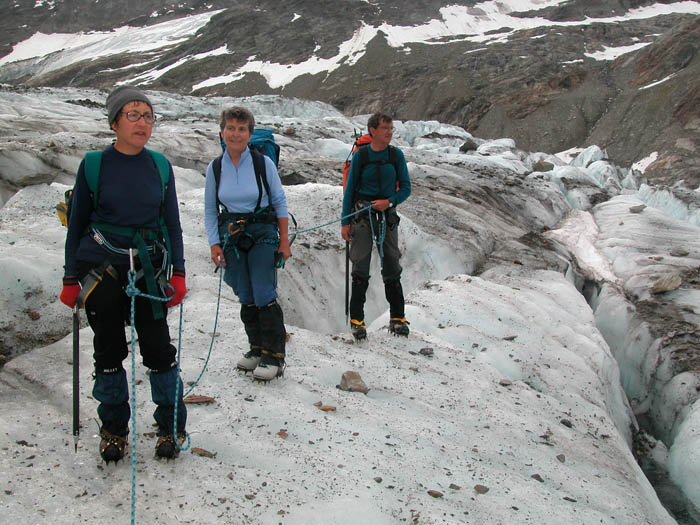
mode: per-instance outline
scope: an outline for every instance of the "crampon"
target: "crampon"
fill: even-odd
[[[187,435],[183,432],[178,432],[177,437],[177,444],[173,435],[174,434],[163,435],[159,436],[155,448],[155,456],[158,458],[167,460],[176,458],[180,452],[180,447],[185,441]]]
[[[100,431],[101,440],[99,450],[102,458],[108,465],[112,460],[116,465],[124,456],[127,443],[126,437],[114,435],[102,428]]]
[[[404,318],[390,318],[388,330],[396,336],[400,336],[407,337],[409,334],[409,322]]]
[[[363,320],[358,321],[354,319],[350,319],[351,328],[351,332],[355,340],[359,341],[366,339],[367,335],[366,328],[365,324]]]

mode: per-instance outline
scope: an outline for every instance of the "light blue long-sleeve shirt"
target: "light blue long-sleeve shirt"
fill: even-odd
[[[227,209],[231,213],[239,214],[254,213],[259,194],[254,171],[253,160],[250,152],[247,148],[242,154],[237,168],[228,154],[224,153],[221,164],[221,174],[218,194],[219,200]],[[285,193],[274,162],[264,155],[266,175],[271,195],[268,196],[263,185],[262,191],[261,208],[271,204],[275,211],[277,218],[288,218],[288,213]],[[218,228],[217,200],[215,195],[216,185],[212,162],[207,166],[205,185],[205,229],[210,246],[221,243]]]

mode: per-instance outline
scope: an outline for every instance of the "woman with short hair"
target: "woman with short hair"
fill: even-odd
[[[282,265],[291,255],[288,233],[288,216],[286,198],[275,164],[271,159],[248,145],[255,126],[254,115],[245,107],[232,107],[222,111],[220,122],[221,137],[226,147],[224,154],[210,163],[206,171],[205,194],[205,226],[213,262],[218,267],[224,267],[224,281],[231,286],[241,305],[240,315],[248,337],[249,349],[237,363],[237,369],[247,373],[252,371],[254,380],[266,382],[284,374],[286,335],[282,310],[277,301],[277,265]]]
[[[134,86],[120,86],[111,92],[106,101],[109,125],[116,135],[116,142],[103,151],[89,152],[79,166],[73,193],[65,247],[65,270],[60,300],[69,307],[84,306],[93,332],[95,379],[92,395],[99,403],[97,410],[100,421],[100,454],[106,462],[117,462],[124,457],[131,413],[126,372],[121,364],[128,354],[124,325],[129,316],[131,299],[125,292],[129,279],[130,264],[133,259],[137,277],[136,286],[145,293],[170,299],[167,303],[136,296],[133,320],[144,365],[150,370],[149,376],[158,434],[155,453],[157,457],[169,459],[177,456],[180,450],[176,439],[184,441],[187,412],[182,399],[183,387],[177,366],[176,349],[171,343],[166,317],[168,308],[179,304],[186,294],[184,250],[173,168],[163,155],[146,149],[155,119],[152,105],[146,94]],[[177,439],[174,433],[175,416],[177,420]]]

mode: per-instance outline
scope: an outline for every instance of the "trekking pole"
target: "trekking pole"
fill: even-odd
[[[77,452],[80,428],[79,401],[79,332],[80,328],[79,307],[77,302],[73,309],[73,429],[72,427],[75,451]]]
[[[345,263],[345,306],[346,324],[348,323],[349,317],[349,258],[349,242],[346,240],[345,251],[346,258]]]
[[[345,288],[345,306],[346,324],[350,323],[349,322],[349,258],[349,243],[350,242],[346,241],[346,251],[345,249],[346,257]],[[357,129],[353,127],[353,131],[355,139],[355,143],[356,145],[359,138]],[[352,149],[346,161],[351,157],[353,152],[352,153]]]

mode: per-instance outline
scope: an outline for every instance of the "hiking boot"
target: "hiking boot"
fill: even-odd
[[[180,447],[184,442],[186,438],[185,432],[178,432],[177,437],[178,443],[176,443],[173,434],[164,435],[158,436],[158,438],[155,449],[155,457],[162,459],[174,459],[180,454]]]
[[[110,461],[114,461],[115,464],[124,457],[126,446],[127,445],[126,436],[120,436],[114,435],[102,428],[100,431],[101,440],[99,449],[101,457],[108,465]]]
[[[361,340],[366,339],[367,335],[366,328],[365,324],[363,320],[358,321],[354,319],[350,319],[351,327],[351,332],[355,340]]]
[[[408,327],[409,323],[405,318],[390,318],[389,329],[390,332],[397,336],[402,336],[407,337],[409,334],[409,329]]]
[[[285,364],[283,359],[273,357],[268,354],[265,354],[258,365],[253,372],[253,380],[260,382],[268,382],[275,378],[283,376]]]
[[[260,347],[256,346],[251,346],[250,350],[238,361],[236,366],[237,370],[247,373],[249,372],[253,372],[261,361],[261,351]]]

